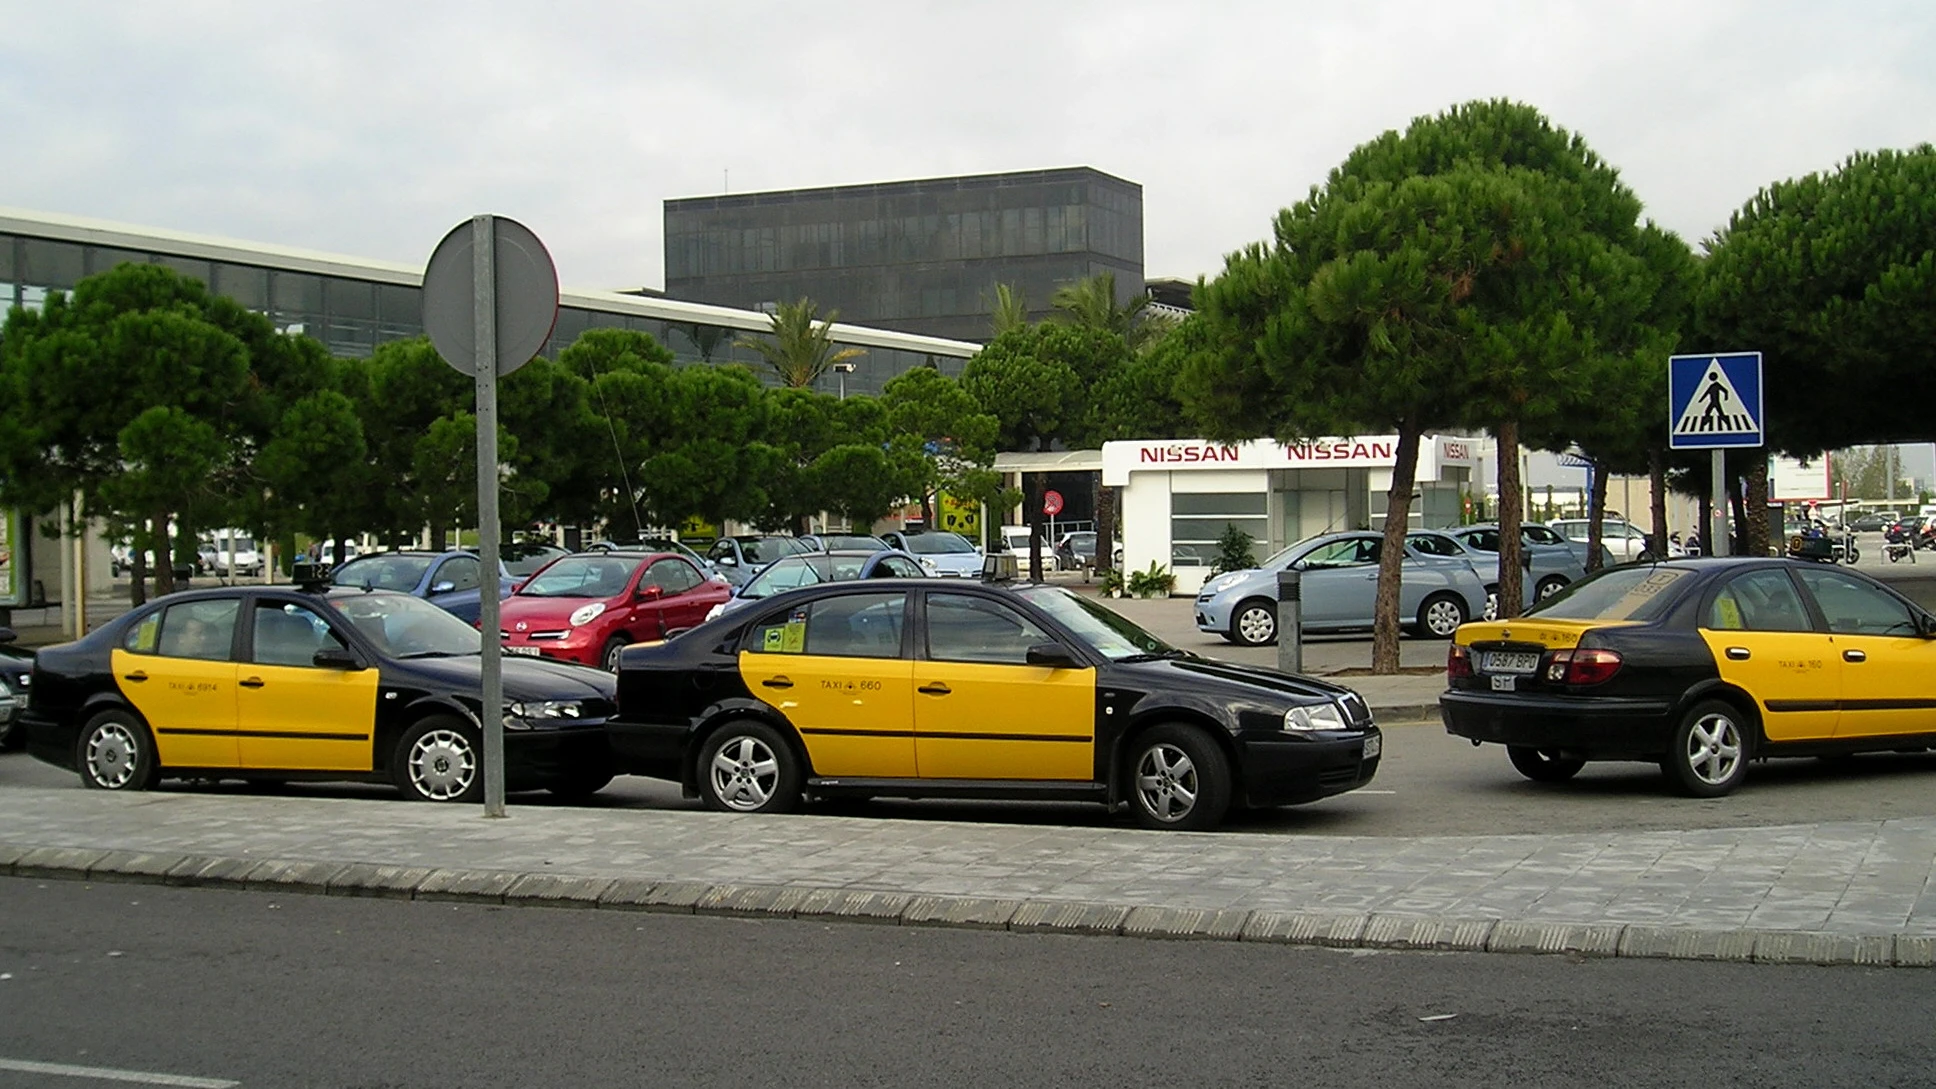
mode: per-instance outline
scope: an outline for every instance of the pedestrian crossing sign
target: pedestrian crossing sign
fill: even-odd
[[[1708,449],[1726,447],[1758,447],[1763,445],[1762,357],[1759,352],[1670,356],[1669,393],[1670,449]]]

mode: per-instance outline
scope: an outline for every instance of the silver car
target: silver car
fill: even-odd
[[[1197,628],[1242,645],[1257,646],[1276,641],[1276,575],[1292,566],[1301,572],[1301,622],[1305,630],[1316,632],[1372,628],[1383,534],[1371,531],[1324,534],[1298,542],[1265,560],[1259,567],[1216,576],[1205,584],[1194,605]],[[1448,639],[1466,620],[1483,615],[1487,597],[1485,583],[1467,556],[1430,555],[1408,545],[1402,566],[1400,615],[1408,631],[1431,638]]]
[[[930,575],[945,577],[980,577],[983,567],[983,557],[978,548],[965,537],[950,531],[925,530],[921,531],[890,531],[881,535],[889,546],[914,556]],[[1045,558],[1052,554],[1045,541],[1044,552]]]
[[[1656,560],[1646,533],[1626,521],[1609,518],[1602,521],[1602,544],[1618,562]],[[1567,540],[1583,544],[1588,540],[1591,522],[1584,517],[1551,520],[1546,526]],[[1669,555],[1684,555],[1685,550],[1669,543]]]
[[[1584,563],[1576,549],[1544,526],[1522,526],[1522,560],[1524,567],[1522,600],[1528,604],[1548,597],[1585,575]],[[1462,546],[1481,555],[1475,564],[1488,582],[1489,605],[1485,620],[1496,619],[1496,577],[1499,530],[1495,523],[1450,527],[1442,532],[1452,537]]]

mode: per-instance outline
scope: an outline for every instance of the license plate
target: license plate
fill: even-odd
[[[1540,656],[1538,652],[1504,652],[1495,651],[1481,653],[1480,668],[1484,673],[1530,674],[1536,672],[1539,664]]]
[[[530,656],[540,656],[540,648],[533,646],[504,646],[503,649],[505,653],[517,655]]]
[[[1382,750],[1382,740],[1380,736],[1366,737],[1363,748],[1363,759],[1367,760],[1377,758]]]
[[[1516,690],[1517,675],[1507,674],[1509,675],[1495,675],[1490,677],[1490,686],[1493,691],[1503,691],[1510,692]]]

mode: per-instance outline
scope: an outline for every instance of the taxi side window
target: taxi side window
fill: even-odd
[[[901,657],[906,595],[902,593],[886,594],[851,594],[823,598],[771,615],[749,629],[748,652],[842,657],[891,658]]]
[[[133,653],[156,654],[161,614],[158,610],[149,614],[130,628],[124,638],[123,648]]]
[[[1834,571],[1806,569],[1800,572],[1803,582],[1814,596],[1833,633],[1910,636],[1919,635],[1914,615],[1907,605],[1881,589],[1858,579]]]
[[[170,606],[163,610],[157,652],[163,656],[217,661],[230,659],[239,605],[236,599],[189,602]]]
[[[327,647],[346,648],[346,644],[329,627],[326,621],[311,610],[296,604],[264,601],[258,602],[254,614],[251,661],[264,665],[313,666],[314,653]]]
[[[1028,647],[1056,640],[1018,612],[1000,603],[966,595],[935,593],[927,597],[927,630],[928,656],[931,660],[1026,665]]]
[[[1813,623],[1800,596],[1785,571],[1765,569],[1742,574],[1729,581],[1716,596],[1709,610],[1706,627],[1712,630],[1785,631],[1801,632],[1813,630]]]

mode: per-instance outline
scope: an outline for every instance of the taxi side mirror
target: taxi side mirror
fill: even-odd
[[[352,651],[339,647],[326,647],[315,651],[311,663],[317,667],[350,671],[360,671],[366,667]]]
[[[1044,642],[1028,646],[1025,659],[1027,664],[1057,669],[1078,668],[1079,664],[1069,650],[1061,644],[1053,642]]]

